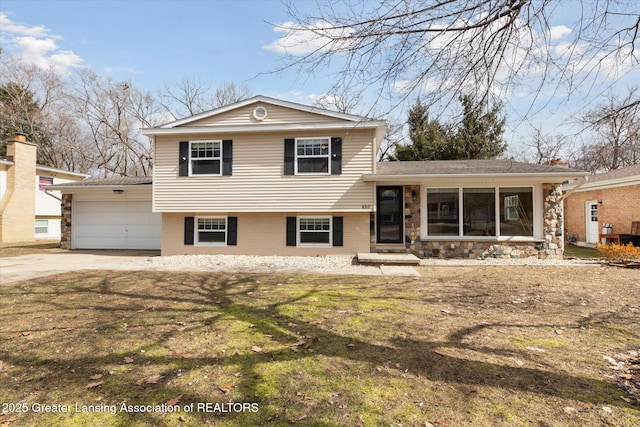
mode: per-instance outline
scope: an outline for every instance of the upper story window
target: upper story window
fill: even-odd
[[[342,173],[342,137],[307,137],[305,138],[288,138],[284,140],[284,162],[283,175],[338,175]]]
[[[329,169],[331,150],[331,143],[330,138],[300,138],[296,139],[296,173],[300,174],[311,173],[326,174],[330,173]]]
[[[44,191],[46,186],[54,184],[53,183],[53,178],[51,177],[46,177],[40,176],[39,179],[39,189],[40,191]]]
[[[222,151],[222,141],[192,141],[190,144],[190,175],[221,175]]]
[[[179,141],[178,176],[209,176],[232,175],[233,153],[233,140],[215,140],[211,141]]]

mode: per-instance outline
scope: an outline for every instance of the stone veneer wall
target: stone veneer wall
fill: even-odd
[[[62,194],[62,201],[61,236],[61,249],[71,249],[72,233],[71,225],[72,223],[72,194]]]
[[[520,258],[563,259],[563,244],[562,221],[563,207],[560,198],[562,194],[559,184],[543,184],[544,205],[543,210],[543,232],[544,240],[535,242],[479,241],[442,240],[438,241],[420,241],[420,186],[416,185],[405,186],[405,223],[406,245],[407,249],[420,258],[430,257],[443,258]]]

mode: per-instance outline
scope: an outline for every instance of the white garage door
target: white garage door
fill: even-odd
[[[161,243],[161,213],[152,213],[150,201],[74,201],[72,211],[72,240],[74,249],[160,249]]]

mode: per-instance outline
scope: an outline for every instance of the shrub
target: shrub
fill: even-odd
[[[640,247],[634,247],[632,243],[629,243],[625,245],[612,244],[597,244],[597,250],[603,254],[608,260],[613,261],[640,261]]]

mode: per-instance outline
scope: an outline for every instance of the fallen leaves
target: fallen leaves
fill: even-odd
[[[90,389],[95,388],[100,386],[105,382],[103,381],[100,381],[96,382],[88,383],[85,387],[86,389]]]
[[[226,395],[232,391],[236,386],[232,384],[226,384],[218,386],[218,389]]]
[[[134,359],[130,357],[125,357],[124,360],[124,364],[130,364],[134,363]]]
[[[628,396],[619,396],[622,400],[630,404],[640,405],[640,349],[637,351],[629,351],[625,353],[616,354],[613,358],[608,356],[602,358],[611,364],[610,368],[616,372],[615,378],[616,382],[621,389],[627,392]],[[607,411],[603,408],[606,413]]]
[[[182,397],[182,395],[180,395],[176,397],[167,401],[165,404],[168,407],[174,406],[180,402]]]
[[[163,375],[157,374],[144,378],[139,379],[134,383],[139,386],[140,386],[144,384],[158,384],[159,382],[163,377]]]
[[[14,339],[16,338],[30,336],[31,334],[31,332],[27,331],[23,331],[25,332],[21,332],[15,333],[6,338],[8,340]]]
[[[159,374],[157,374],[147,378],[145,381],[148,384],[158,384],[158,383],[162,378],[163,376]]]

